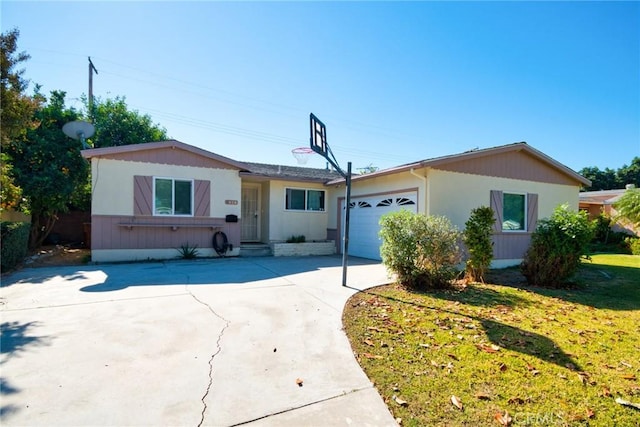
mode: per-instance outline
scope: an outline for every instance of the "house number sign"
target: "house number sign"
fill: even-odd
[[[225,200],[225,204],[228,205],[238,205],[238,200]]]

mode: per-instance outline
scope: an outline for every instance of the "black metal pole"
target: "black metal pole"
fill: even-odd
[[[347,274],[348,252],[349,235],[350,213],[351,185],[351,172],[352,166],[351,162],[348,162],[347,169],[347,173],[345,179],[346,186],[345,209],[346,209],[345,216],[345,222],[343,242],[343,258],[342,262],[343,266],[342,282],[342,286],[347,286]]]

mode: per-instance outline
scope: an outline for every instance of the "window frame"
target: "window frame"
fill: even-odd
[[[326,212],[326,190],[322,189],[309,188],[289,187],[285,187],[284,196],[284,210],[288,212],[305,212],[322,213]],[[289,199],[288,194],[290,190],[295,191],[304,191],[304,209],[294,209],[287,207]],[[309,209],[308,205],[309,203],[309,192],[311,191],[322,193],[320,200],[322,201],[322,209]]]
[[[529,221],[528,216],[529,211],[528,202],[528,193],[524,192],[514,191],[502,191],[502,211],[501,216],[502,220],[502,224],[500,224],[500,231],[503,233],[527,233],[529,225],[528,222]],[[506,208],[505,197],[508,195],[513,195],[522,196],[524,201],[523,206],[523,220],[522,229],[504,229],[505,215],[505,206]]]
[[[158,176],[153,176],[153,198],[152,215],[159,217],[194,217],[195,203],[194,197],[195,187],[195,180],[193,179]],[[171,180],[171,214],[161,214],[157,213],[156,200],[157,199],[156,194],[157,187],[156,186],[157,180]],[[175,214],[176,206],[176,181],[181,182],[188,182],[190,186],[190,214]]]

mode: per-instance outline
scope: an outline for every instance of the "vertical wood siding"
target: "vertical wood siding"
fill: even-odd
[[[183,218],[115,216],[105,215],[92,215],[92,249],[156,249],[177,248],[187,243],[191,246],[197,245],[201,248],[211,248],[213,235],[218,229],[226,234],[230,243],[239,248],[240,243],[240,230],[239,223],[226,223],[224,218]],[[163,225],[154,227],[136,226],[130,228],[119,225],[129,223]],[[220,228],[212,230],[208,225],[212,224],[219,225]],[[176,231],[172,229],[172,225],[177,227]],[[181,224],[192,227],[180,227]],[[201,224],[203,227],[193,227]]]

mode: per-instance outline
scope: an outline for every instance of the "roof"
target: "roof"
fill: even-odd
[[[241,170],[246,170],[246,164],[208,151],[176,140],[164,140],[166,141],[152,142],[111,147],[95,148],[80,151],[82,156],[88,159],[95,157],[99,157],[115,155],[119,155],[127,153],[135,153],[153,150],[172,148],[176,148],[219,162],[226,164]]]
[[[104,157],[121,156],[129,154],[137,154],[155,150],[172,149],[180,149],[201,157],[225,164],[239,170],[242,176],[268,179],[274,178],[298,181],[315,182],[325,183],[340,176],[338,172],[326,169],[300,167],[242,162],[237,161],[185,143],[175,140],[144,143],[110,147],[96,148],[81,151],[82,156],[88,159],[95,157]]]
[[[363,175],[353,176],[352,181],[369,179],[391,174],[408,171],[414,169],[430,167],[431,168],[441,168],[450,164],[501,154],[517,152],[523,152],[546,164],[556,170],[560,173],[583,185],[588,186],[592,185],[590,181],[571,169],[532,147],[525,142],[516,143],[484,149],[476,149],[457,154],[450,155],[413,162]],[[335,184],[343,181],[343,179],[337,179],[328,184]]]
[[[627,189],[617,189],[615,190],[606,190],[583,192],[579,192],[579,202],[588,204],[607,205],[615,203],[622,197],[626,190]]]
[[[314,181],[325,183],[341,176],[337,171],[324,169],[278,165],[245,162],[244,164],[249,172],[242,172],[241,175],[246,176],[270,178],[275,178],[291,180]]]

